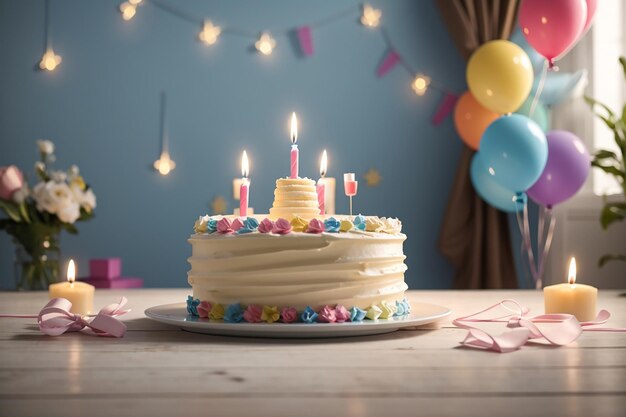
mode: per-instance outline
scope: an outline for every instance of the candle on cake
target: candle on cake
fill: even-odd
[[[299,178],[299,152],[298,147],[296,143],[297,141],[298,132],[297,119],[294,111],[291,118],[291,131],[290,136],[292,144],[291,148],[290,159],[290,178],[295,179]]]
[[[82,282],[76,282],[76,270],[74,261],[71,259],[69,262],[67,272],[67,281],[59,283],[51,284],[49,287],[49,296],[51,299],[56,298],[64,298],[72,302],[71,313],[86,315],[93,311],[93,300],[95,287],[89,284]]]
[[[246,151],[244,149],[242,156],[241,164],[242,176],[240,188],[240,216],[247,217],[248,215],[249,195],[250,183],[248,178],[249,174],[249,163]]]
[[[597,288],[587,285],[576,283],[576,265],[575,258],[572,257],[569,266],[568,283],[558,284],[544,287],[545,314],[560,313],[565,313],[575,315],[580,322],[590,321],[596,318]]]
[[[321,158],[320,167],[320,177],[317,183],[317,188],[316,186],[318,202],[321,216],[326,214],[325,204],[326,202],[326,189],[324,180],[327,170],[327,152],[328,151],[324,150]]]

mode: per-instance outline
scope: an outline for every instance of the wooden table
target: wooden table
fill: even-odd
[[[626,333],[585,333],[575,343],[566,347],[526,346],[516,352],[503,354],[460,348],[457,343],[466,335],[464,330],[453,328],[447,319],[438,330],[406,330],[380,336],[314,340],[282,340],[221,337],[190,333],[150,321],[142,315],[145,308],[155,305],[183,301],[189,291],[184,289],[98,291],[95,302],[99,308],[126,295],[133,310],[125,319],[129,330],[121,340],[73,333],[51,338],[40,334],[33,320],[0,318],[0,416],[38,415],[53,416],[194,416],[221,417],[234,415],[259,416],[356,416],[451,415],[459,417],[496,415],[511,416],[623,416],[626,409]],[[447,306],[454,310],[453,316],[472,312],[505,298],[515,298],[539,315],[542,311],[542,293],[531,291],[412,291],[408,294],[414,303],[420,300]],[[38,311],[46,302],[46,293],[0,293],[0,311],[25,314]],[[613,312],[611,326],[626,326],[626,299],[617,291],[601,291],[599,306]]]

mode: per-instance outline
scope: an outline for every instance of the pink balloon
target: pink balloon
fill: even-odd
[[[529,43],[535,50],[548,59],[550,65],[573,45],[581,35],[587,19],[587,4],[585,0],[523,0],[519,12],[519,22],[522,32]]]
[[[585,34],[589,29],[593,21],[598,4],[598,0],[586,0],[587,8],[587,16],[581,36]]]

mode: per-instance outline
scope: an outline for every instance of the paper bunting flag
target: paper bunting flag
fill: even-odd
[[[297,35],[302,52],[306,56],[311,56],[314,52],[313,48],[313,44],[311,32],[311,28],[308,26],[302,26],[297,29]]]
[[[455,105],[458,98],[457,96],[451,93],[446,93],[431,121],[433,125],[437,126],[442,123],[445,119],[452,111]]]
[[[388,73],[392,69],[400,62],[400,57],[397,52],[393,50],[389,50],[377,70],[377,76],[382,77]]]

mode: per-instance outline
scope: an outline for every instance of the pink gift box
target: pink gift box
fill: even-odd
[[[90,278],[105,280],[109,280],[118,279],[121,275],[121,258],[103,258],[101,259],[91,259],[89,263],[90,269]]]
[[[143,278],[127,277],[119,277],[113,280],[107,279],[98,279],[90,277],[80,278],[81,281],[92,285],[96,288],[120,289],[141,288],[143,287]]]

